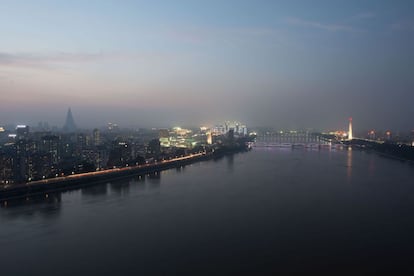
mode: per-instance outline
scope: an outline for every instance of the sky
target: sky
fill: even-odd
[[[354,130],[379,129],[414,130],[414,1],[258,1],[214,1],[107,1],[103,0],[89,1],[37,1],[0,0],[0,124],[21,123],[36,125],[40,121],[48,121],[50,125],[62,126],[69,106],[79,127],[93,127],[115,122],[122,126],[165,127],[176,125],[191,126],[217,123],[226,120],[237,120],[252,126],[264,126],[293,129],[310,128],[322,130],[345,129],[349,117],[353,117]]]

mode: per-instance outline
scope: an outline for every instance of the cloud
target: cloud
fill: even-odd
[[[5,65],[12,64],[16,61],[16,57],[13,55],[6,53],[0,53],[0,65]]]
[[[360,20],[371,19],[376,17],[376,14],[372,12],[362,12],[364,13],[360,13],[355,15],[351,17],[351,19],[356,20]]]
[[[91,62],[101,60],[108,56],[102,54],[80,53],[68,53],[64,52],[56,53],[43,54],[35,53],[12,53],[0,52],[0,66],[4,66],[25,67],[46,67],[51,64],[62,63],[68,63]]]
[[[390,25],[390,29],[393,31],[414,31],[414,21],[412,20],[400,20],[396,22],[395,22]]]
[[[181,41],[186,41],[192,43],[203,43],[207,41],[223,40],[230,40],[234,39],[241,40],[262,39],[273,38],[281,38],[281,33],[277,30],[272,28],[260,27],[245,27],[233,28],[227,27],[219,28],[207,27],[203,27],[195,26],[191,27],[185,26],[187,27],[176,27],[171,29],[167,31],[167,34],[174,39]]]
[[[287,23],[293,25],[309,28],[311,28],[323,30],[333,32],[357,32],[358,30],[348,25],[344,25],[327,23],[320,23],[320,22],[304,20],[299,18],[292,17],[288,17],[286,20]]]

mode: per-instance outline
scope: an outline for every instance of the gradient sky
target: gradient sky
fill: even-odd
[[[213,123],[227,119],[243,121],[250,126],[270,126],[280,128],[314,128],[323,130],[345,128],[348,117],[353,116],[356,129],[364,130],[369,128],[403,130],[414,129],[414,1],[222,1],[41,1],[0,1],[0,124],[13,123],[37,124],[41,120],[53,125],[63,125],[67,109],[70,105],[77,124],[82,127],[93,127],[111,121],[124,125],[148,126],[193,125]]]

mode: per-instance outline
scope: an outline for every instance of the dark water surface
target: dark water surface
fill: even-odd
[[[237,275],[287,275],[311,272],[335,275],[371,275],[381,271],[391,274],[413,274],[414,266],[410,264],[414,259],[414,166],[407,163],[383,158],[377,155],[359,151],[335,150],[313,151],[257,148],[250,152],[228,156],[219,160],[203,162],[145,177],[111,182],[78,190],[8,202],[0,207],[0,275]]]

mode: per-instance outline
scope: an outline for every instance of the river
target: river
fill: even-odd
[[[391,274],[399,272],[414,273],[414,268],[410,263],[414,255],[414,166],[409,163],[385,158],[376,154],[357,150],[335,149],[316,150],[276,148],[255,148],[251,151],[149,175],[114,181],[80,189],[1,203],[0,214],[0,268],[3,275],[262,275],[293,275],[313,272],[338,275],[363,275],[384,272]]]

